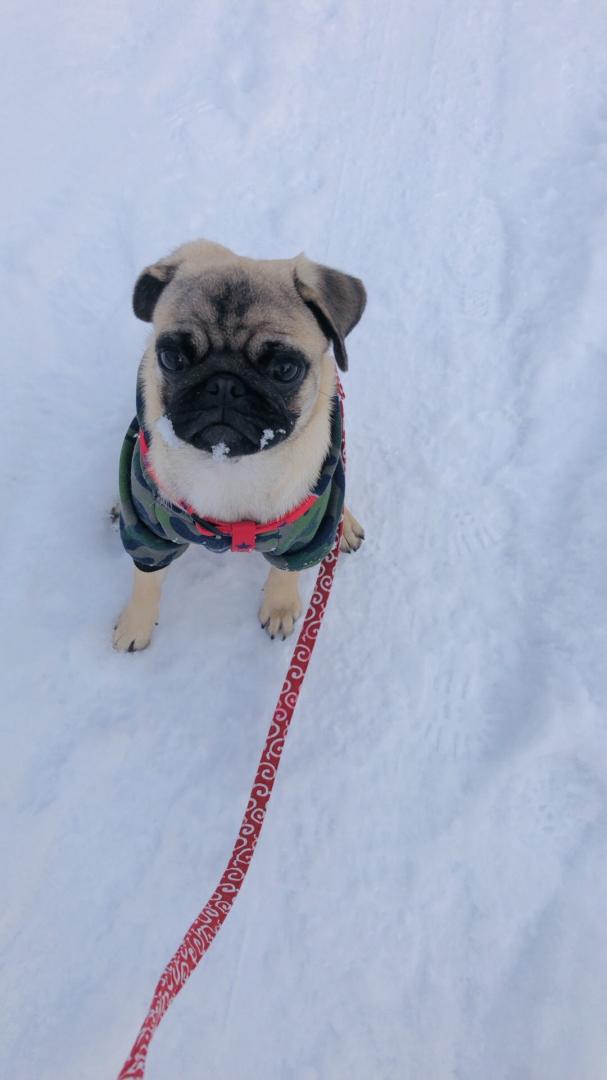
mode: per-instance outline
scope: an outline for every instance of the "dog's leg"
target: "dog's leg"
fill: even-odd
[[[166,573],[166,569],[147,573],[139,570],[135,567],[132,593],[128,604],[120,616],[114,630],[113,643],[116,650],[132,652],[145,649],[150,642],[158,616],[162,584]]]
[[[279,634],[283,640],[292,632],[295,622],[301,613],[301,604],[298,585],[299,573],[272,568],[269,573],[264,589],[263,603],[259,612],[259,618],[262,626],[273,640]]]
[[[344,507],[343,529],[340,547],[341,552],[352,553],[359,549],[365,537],[364,529],[354,517],[347,507]]]

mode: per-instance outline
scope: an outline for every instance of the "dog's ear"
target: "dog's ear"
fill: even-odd
[[[332,343],[336,361],[342,372],[348,369],[348,359],[344,340],[362,316],[366,302],[366,292],[361,280],[347,274],[313,262],[304,255],[299,255],[295,261],[295,286],[302,300],[315,316],[322,331]]]
[[[221,263],[233,257],[233,253],[223,246],[211,241],[200,239],[180,246],[168,256],[145,268],[135,284],[132,301],[134,313],[141,320],[151,322],[156,304],[163,290],[181,266],[189,267],[195,275],[203,272],[207,267]]]
[[[151,322],[156,304],[166,285],[172,280],[178,265],[178,260],[169,257],[145,268],[137,279],[133,293],[132,302],[133,310],[137,318],[147,322]]]

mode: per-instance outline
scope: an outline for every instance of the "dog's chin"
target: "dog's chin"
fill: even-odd
[[[226,424],[213,424],[193,433],[188,440],[195,448],[212,455],[215,460],[223,460],[227,461],[257,452],[259,448],[250,438]]]
[[[193,431],[180,432],[177,424],[173,423],[176,433],[181,440],[188,443],[197,449],[210,455],[216,461],[228,462],[244,456],[249,456],[261,452],[277,445],[287,437],[286,428],[254,426],[248,424],[246,432],[240,431],[226,423],[213,423]]]

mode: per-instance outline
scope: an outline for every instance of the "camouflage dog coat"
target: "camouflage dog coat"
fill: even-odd
[[[274,566],[285,570],[298,571],[320,563],[332,547],[343,512],[345,489],[345,478],[342,444],[343,415],[340,399],[336,394],[333,405],[331,423],[331,445],[313,491],[299,507],[275,521],[260,524],[248,521],[232,523],[200,518],[189,505],[170,503],[160,490],[148,460],[149,435],[138,417],[133,420],[127,432],[120,456],[119,479],[121,511],[120,528],[122,542],[138,569],[149,572],[162,569],[183,553],[190,543],[200,544],[212,551],[258,551]]]

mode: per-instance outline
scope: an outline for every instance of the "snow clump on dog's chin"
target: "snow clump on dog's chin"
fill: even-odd
[[[262,450],[267,446],[275,439],[276,435],[286,435],[286,432],[284,428],[279,428],[276,432],[272,429],[266,427],[263,432],[260,439],[259,449]]]
[[[212,458],[214,462],[221,462],[226,460],[230,454],[230,449],[223,441],[212,446],[211,451]]]
[[[154,426],[156,432],[167,446],[171,448],[186,448],[191,445],[182,439],[176,434],[171,420],[168,415],[164,414],[159,417]],[[227,460],[231,453],[230,449],[224,441],[220,441],[209,449],[213,462],[222,462]]]

